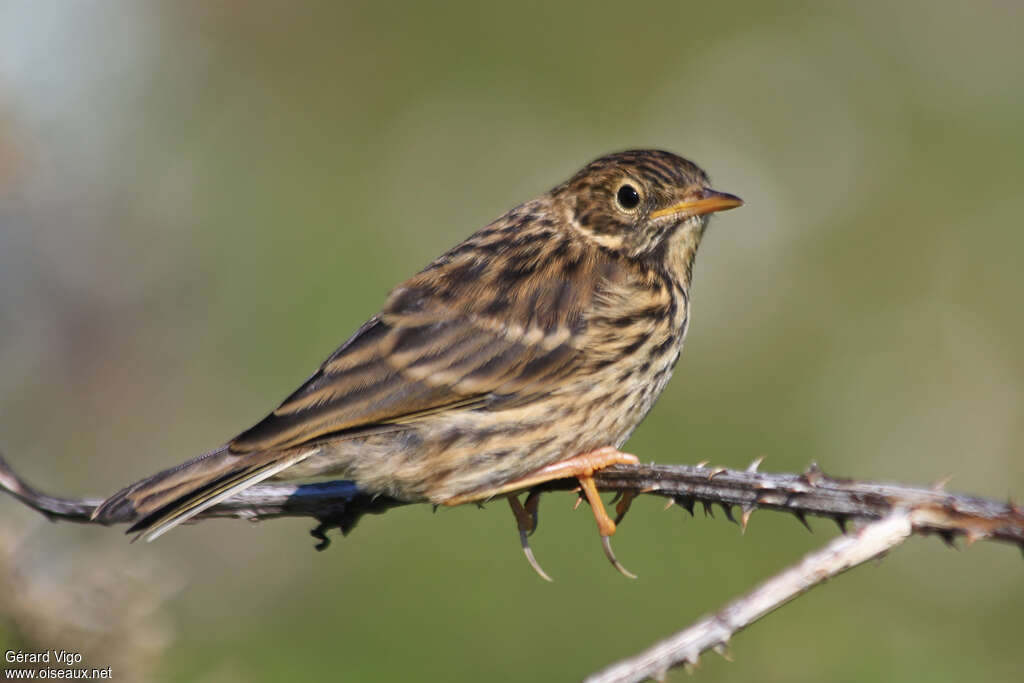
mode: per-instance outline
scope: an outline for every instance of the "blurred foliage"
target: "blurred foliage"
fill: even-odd
[[[830,474],[925,483],[953,473],[952,488],[991,496],[1024,495],[1024,316],[1020,316],[1024,246],[1024,46],[1017,35],[1024,13],[1017,2],[881,2],[391,3],[162,2],[34,3],[24,0],[0,4],[0,440],[15,466],[45,489],[99,495],[209,448],[257,420],[381,304],[389,287],[498,214],[557,183],[594,156],[625,147],[658,146],[692,157],[748,206],[715,219],[696,269],[693,327],[675,379],[628,447],[646,460],[743,465],[764,454],[768,470],[799,470],[815,459]],[[314,553],[305,522],[209,522],[115,556],[119,566],[163,561],[188,583],[162,613],[176,634],[161,662],[161,681],[381,680],[568,680],[622,657],[692,621],[835,533],[821,522],[811,537],[794,520],[761,512],[744,537],[720,520],[692,521],[641,500],[615,539],[618,556],[642,578],[628,582],[606,566],[590,519],[564,495],[546,498],[534,550],[557,584],[537,580],[522,558],[505,505],[432,512],[424,505],[372,518],[324,554]],[[1011,548],[978,546],[959,554],[923,539],[788,606],[734,641],[735,663],[705,657],[700,680],[1019,681],[1019,615],[1024,607],[1020,558]],[[105,544],[115,530],[45,526],[36,532],[49,543]],[[3,516],[28,523],[29,513],[2,499]],[[0,625],[0,641],[18,636]]]
[[[37,517],[31,521],[19,518],[0,520],[0,647],[4,668],[63,669],[54,653],[62,651],[82,656],[75,668],[109,669],[115,680],[147,681],[154,678],[175,632],[166,604],[184,585],[179,572],[156,557],[146,561],[127,557],[129,551],[112,538],[88,544],[72,539],[58,546],[51,535],[39,532],[44,521]],[[11,666],[6,656],[9,649],[24,654],[49,652],[49,662]]]

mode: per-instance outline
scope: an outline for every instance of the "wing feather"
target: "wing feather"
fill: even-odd
[[[535,263],[530,269],[503,267],[498,263],[487,270],[493,281],[463,278],[465,258],[481,258],[481,254],[463,249],[454,262],[449,253],[393,292],[387,305],[323,363],[316,373],[261,422],[234,439],[229,446],[234,453],[291,448],[318,440],[389,424],[410,422],[445,409],[474,409],[515,394],[516,403],[549,387],[551,382],[578,371],[588,310],[602,281],[614,278],[614,264],[583,251],[569,272],[559,263]]]

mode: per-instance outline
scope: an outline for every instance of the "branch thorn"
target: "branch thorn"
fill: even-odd
[[[755,508],[748,506],[742,508],[741,519],[741,524],[742,532],[745,533],[748,525],[749,520]]]
[[[793,513],[803,526],[811,533],[813,533],[813,529],[809,524],[804,513],[798,510]]]

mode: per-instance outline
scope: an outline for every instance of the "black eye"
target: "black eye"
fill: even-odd
[[[618,204],[624,209],[630,210],[636,207],[640,202],[640,196],[636,188],[631,185],[627,184],[620,187],[616,196]]]

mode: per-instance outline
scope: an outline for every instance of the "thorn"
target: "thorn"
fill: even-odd
[[[729,662],[734,661],[728,647],[725,642],[721,642],[712,647],[714,652],[718,654],[724,659]]]
[[[674,505],[675,505],[675,499],[673,498],[669,498],[666,503],[662,511],[666,511]]]
[[[952,530],[942,530],[937,532],[940,537],[947,546],[954,549],[959,549],[955,542],[955,536]]]
[[[741,524],[742,532],[745,533],[748,525],[749,520],[752,514],[755,509],[754,507],[743,507],[741,515]]]
[[[432,513],[436,514],[439,508],[439,504],[433,504],[432,507]]]
[[[695,466],[696,468],[701,469],[705,468],[708,464],[710,462],[706,460],[698,462]]]
[[[847,519],[839,515],[834,515],[832,518],[837,525],[842,534],[845,535],[847,532]]]
[[[639,577],[625,568],[616,558],[610,544],[610,536],[601,536],[602,544],[605,554],[611,563],[620,573],[628,578],[635,579]]]
[[[615,521],[616,525],[620,524],[628,511],[633,501],[639,494],[633,491],[626,491],[621,493],[621,499],[616,506],[616,511],[617,515]]]
[[[971,547],[976,541],[986,539],[989,535],[987,532],[972,530],[967,530],[965,537],[966,547]]]
[[[582,502],[583,502],[584,498],[583,494],[581,493],[576,500],[572,508],[573,511],[576,511],[579,507]]]
[[[727,519],[734,524],[738,524],[738,523],[733,514],[732,507],[729,503],[719,503]]]
[[[519,533],[521,542],[521,546],[528,563],[541,578],[549,582],[553,582],[553,580],[541,567],[535,557],[528,541],[528,533],[524,530],[520,530]]]
[[[613,496],[611,500],[610,499],[609,504],[613,504],[620,500],[623,494],[623,491],[616,491]]]
[[[667,679],[668,669],[661,669],[653,674],[653,678],[660,683],[664,683]]]
[[[766,456],[761,456],[752,461],[751,464],[745,469],[749,473],[756,473],[763,462]]]
[[[702,501],[702,505],[704,509],[705,515],[707,517],[714,518],[713,509],[711,503],[707,501]]]
[[[947,474],[939,479],[932,483],[931,488],[932,491],[939,492],[944,491],[946,487],[953,478],[953,474]]]
[[[812,461],[812,462],[800,477],[809,484],[815,484],[824,478],[824,473],[816,462]]]
[[[813,530],[810,526],[803,511],[798,510],[793,513],[803,526],[811,533],[813,533]]]
[[[684,496],[678,496],[674,498],[675,502],[685,509],[692,517],[694,514],[695,501],[692,497]]]
[[[707,479],[710,481],[715,477],[721,474],[728,472],[728,469],[724,467],[717,467],[709,473]]]

